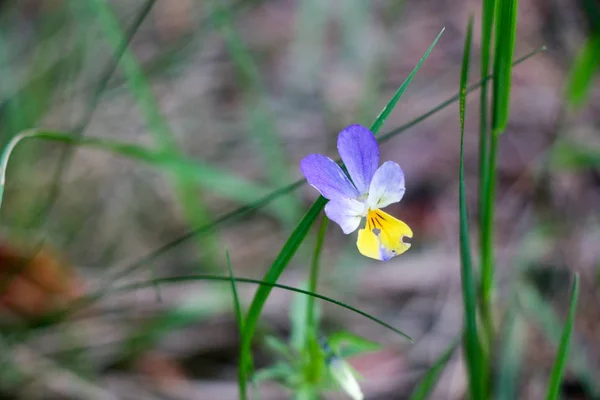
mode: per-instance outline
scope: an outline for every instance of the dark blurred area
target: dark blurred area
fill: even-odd
[[[130,157],[106,147],[68,144],[53,140],[27,139],[16,147],[8,166],[0,219],[0,399],[237,399],[236,373],[239,338],[228,285],[214,282],[188,282],[117,292],[110,290],[124,284],[195,273],[227,274],[225,249],[237,276],[261,278],[318,193],[307,186],[199,235],[185,235],[191,229],[201,227],[300,178],[299,159],[312,152],[336,157],[336,133],[353,122],[369,126],[444,26],[445,32],[381,131],[385,133],[411,121],[457,94],[467,17],[476,16],[471,82],[479,81],[480,0],[370,0],[109,1],[125,41],[91,1],[63,0],[0,0],[0,143],[3,148],[21,132],[32,128],[141,146],[185,161],[176,171],[149,157]],[[543,46],[547,48],[514,68],[510,123],[500,140],[496,205],[497,323],[501,331],[514,311],[520,316],[516,328],[523,351],[519,361],[518,399],[542,399],[569,300],[570,277],[577,270],[583,279],[572,347],[573,360],[563,386],[563,399],[597,399],[600,361],[599,287],[600,191],[600,86],[592,85],[584,106],[575,109],[566,102],[565,89],[574,61],[587,38],[600,32],[600,2],[593,0],[531,0],[520,2],[515,56],[519,58]],[[406,174],[406,198],[386,210],[409,224],[414,232],[412,250],[386,263],[371,262],[356,252],[355,239],[332,226],[327,233],[319,293],[353,304],[415,337],[412,344],[366,319],[330,304],[322,304],[323,331],[343,328],[382,344],[382,349],[351,359],[367,399],[407,399],[419,378],[460,332],[462,319],[458,241],[458,191],[459,135],[458,106],[455,102],[381,145],[382,159],[398,161]],[[288,337],[291,293],[274,289],[265,308],[254,350],[257,370],[276,361],[261,340],[265,335]],[[477,218],[478,132],[479,91],[468,97],[465,155],[467,194],[474,225]],[[442,375],[432,399],[463,399],[467,384],[462,353],[458,350]],[[280,281],[299,288],[307,279],[313,240],[306,241]],[[272,382],[260,387],[262,400],[291,398],[289,393]],[[248,305],[256,287],[239,285],[242,303]],[[102,294],[101,298],[68,313],[84,296]],[[343,399],[345,395],[332,391],[324,399]]]

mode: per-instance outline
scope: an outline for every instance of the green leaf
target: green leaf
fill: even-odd
[[[566,93],[567,101],[574,107],[581,107],[589,97],[590,90],[593,86],[594,78],[600,67],[600,32],[588,38],[586,42],[582,47],[579,52],[569,73],[567,81]]]
[[[327,340],[333,352],[343,358],[347,358],[362,353],[380,350],[382,345],[347,331],[339,331],[329,335],[328,336]]]
[[[287,344],[278,338],[271,336],[265,336],[264,341],[265,346],[271,351],[281,357],[289,361],[293,361],[294,357]]]
[[[518,0],[497,0],[496,6],[495,47],[493,73],[494,79],[493,83],[492,104],[492,129],[494,136],[503,132],[507,124],[509,116],[512,66],[514,50],[516,38],[517,22]]]
[[[426,373],[412,392],[410,400],[422,400],[427,399],[432,392],[449,360],[450,360],[453,354],[460,342],[459,338],[456,338],[449,346],[434,364]]]
[[[546,400],[554,400],[558,399],[560,387],[562,380],[564,371],[569,355],[569,349],[571,334],[573,328],[579,293],[579,275],[575,274],[574,280],[572,286],[571,301],[567,318],[561,337],[554,365],[553,366],[547,390]]]
[[[464,176],[464,156],[463,151],[467,87],[471,43],[472,37],[473,17],[471,17],[468,25],[464,48],[460,85],[460,154],[459,177],[459,207],[460,229],[459,235],[460,239],[461,271],[463,301],[465,317],[464,340],[465,356],[469,380],[470,396],[475,399],[483,399],[484,390],[483,385],[485,374],[482,363],[482,355],[477,325],[477,308],[476,287],[474,277],[469,239],[468,214],[466,199]]]

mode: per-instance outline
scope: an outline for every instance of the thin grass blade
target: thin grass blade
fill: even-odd
[[[476,287],[474,278],[469,239],[468,216],[464,178],[464,155],[463,151],[466,104],[467,86],[472,36],[473,18],[469,20],[465,41],[460,82],[460,155],[459,178],[459,203],[460,233],[461,275],[465,324],[464,333],[464,346],[469,380],[470,396],[475,399],[483,399],[483,385],[485,373],[481,361],[482,357],[477,325],[477,308]]]
[[[517,391],[519,382],[521,361],[525,352],[525,344],[527,331],[527,327],[522,315],[517,310],[516,305],[513,305],[508,312],[502,336],[503,340],[502,352],[499,356],[498,377],[495,391],[497,400],[513,400],[519,397]]]
[[[232,269],[230,256],[229,251],[226,251],[226,263],[231,283],[231,288],[234,308],[236,319],[238,325],[238,329],[242,332],[243,331],[244,317],[236,285],[235,277]]]
[[[425,53],[411,72],[398,89],[392,98],[377,117],[370,129],[375,134],[377,134],[394,108],[401,97],[424,62],[428,57],[446,28],[443,28],[439,33]]]
[[[572,286],[571,301],[566,322],[564,326],[554,365],[553,366],[547,390],[546,400],[556,400],[559,396],[560,385],[561,385],[565,367],[569,356],[569,352],[570,340],[573,328],[579,293],[579,275],[575,274],[574,280]]]
[[[426,373],[413,391],[409,400],[425,400],[431,395],[446,365],[451,358],[454,352],[460,343],[460,337],[452,342],[440,357]]]
[[[503,132],[508,122],[510,107],[511,79],[513,58],[516,38],[517,22],[518,0],[497,0],[497,9],[495,32],[495,48],[493,73],[494,79],[493,83],[492,116],[492,130],[495,135],[499,134]]]
[[[570,71],[567,83],[566,96],[568,102],[574,107],[581,107],[589,97],[589,93],[593,86],[594,79],[600,70],[600,32],[597,35],[591,36],[580,50]]]

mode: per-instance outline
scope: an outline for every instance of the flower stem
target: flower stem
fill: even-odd
[[[324,215],[321,222],[318,233],[317,240],[313,254],[311,265],[308,290],[311,292],[316,292],[318,282],[320,262],[320,257],[322,250],[329,219]],[[314,332],[316,328],[315,320],[315,299],[309,296],[308,300],[306,317],[307,317],[306,323],[309,331]]]

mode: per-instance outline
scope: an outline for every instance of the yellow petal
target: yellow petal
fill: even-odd
[[[358,235],[357,246],[360,252],[367,257],[379,260],[386,261],[395,256],[403,253],[410,248],[410,243],[404,243],[402,238],[407,237],[412,238],[413,234],[412,230],[403,222],[380,210],[370,210],[367,216],[367,220],[365,228],[360,230]]]

